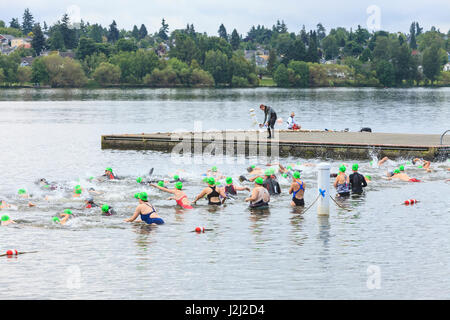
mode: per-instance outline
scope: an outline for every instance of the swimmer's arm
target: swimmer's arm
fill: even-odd
[[[174,194],[175,192],[175,191],[168,189],[164,187],[161,187],[157,185],[151,184],[150,186],[158,188],[160,190],[165,192]]]
[[[60,221],[60,222],[63,226],[67,221],[69,219],[69,215],[65,214],[64,216]]]
[[[224,188],[220,188],[219,191],[219,196],[220,194],[223,198],[222,203],[223,204],[227,198],[227,196],[225,192],[224,193]]]
[[[256,200],[257,196],[257,190],[253,190],[251,196],[245,199],[246,202],[252,201]]]
[[[197,201],[202,198],[206,195],[206,187],[195,199],[193,202],[195,205]]]
[[[336,189],[337,186],[338,178],[336,177],[334,184],[333,184]]]
[[[139,206],[138,206],[135,211],[132,217],[129,218],[124,220],[126,222],[133,222],[139,215],[141,211]]]
[[[295,184],[291,184],[289,191],[289,194],[292,194],[293,190],[293,185]]]
[[[247,187],[245,187],[235,186],[235,190],[238,191],[245,191],[243,190],[251,191],[251,189]]]

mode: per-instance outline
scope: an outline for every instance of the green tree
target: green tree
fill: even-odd
[[[131,33],[131,36],[137,40],[139,40],[139,30],[136,25],[134,25]]]
[[[113,65],[107,62],[102,62],[95,70],[93,74],[93,78],[100,84],[103,85],[107,85],[116,84],[120,82],[121,75],[121,71],[119,67],[115,65]]]
[[[228,35],[225,27],[222,23],[219,28],[218,33],[219,37],[227,41],[228,41]]]
[[[176,33],[174,40],[174,46],[172,46],[168,56],[172,57],[177,58],[182,61],[186,62],[190,64],[192,60],[198,58],[200,55],[200,51],[192,37],[184,33]]]
[[[130,39],[126,39],[122,38],[123,39],[119,39],[116,43],[116,47],[118,51],[135,51],[137,50],[137,46],[134,41],[135,40]]]
[[[5,77],[4,72],[2,68],[0,68],[0,83],[3,83],[5,81]]]
[[[32,30],[33,34],[33,38],[31,44],[33,49],[36,56],[39,56],[44,49],[45,47],[45,39],[43,34],[39,23],[37,23]]]
[[[234,29],[231,35],[231,39],[230,43],[232,47],[233,50],[235,50],[239,49],[241,40],[239,35],[236,29]]]
[[[381,84],[382,84],[386,87],[390,87],[394,85],[395,83],[395,73],[394,68],[390,62],[386,60],[381,60],[377,63],[376,68],[376,75]]]
[[[29,9],[27,8],[26,8],[23,15],[22,30],[24,34],[27,34],[32,31],[34,24],[34,19]]]
[[[310,32],[309,41],[309,46],[306,55],[306,61],[313,62],[319,62],[318,50],[317,37],[316,32],[314,31],[312,32]]]
[[[288,71],[289,69],[293,71],[292,79],[288,80],[290,81],[290,85],[296,87],[308,87],[309,85],[309,67],[307,63],[303,61],[291,61],[288,66]]]
[[[89,56],[97,52],[98,48],[96,42],[91,38],[81,37],[76,52],[77,59],[84,60],[86,56]]]
[[[91,26],[89,31],[88,32],[89,38],[93,39],[95,42],[100,43],[102,42],[103,30],[104,29],[100,26],[102,25],[95,24]]]
[[[423,53],[423,58],[422,62],[423,70],[424,75],[431,81],[431,84],[433,84],[434,80],[439,76],[441,67],[439,59],[439,47],[436,43],[434,45],[426,49]]]
[[[305,46],[303,42],[299,39],[294,41],[289,45],[289,46],[286,52],[282,61],[283,63],[288,64],[290,60],[303,61],[307,58],[307,54]]]
[[[333,35],[328,35],[327,37],[322,40],[322,47],[324,51],[325,55],[325,59],[329,60],[330,59],[334,59],[339,53],[339,48],[338,43],[335,36]]]
[[[80,63],[79,62],[68,57],[63,58],[56,54],[43,57],[42,60],[48,73],[49,78],[48,83],[53,87],[80,87],[84,85],[87,81],[86,77]]]
[[[19,29],[19,31],[21,27],[20,26],[18,18],[12,18],[12,20],[10,22],[10,28]]]
[[[35,58],[32,64],[32,81],[33,83],[42,84],[48,84],[50,80],[50,77],[47,69],[44,63],[43,58],[44,57]]]
[[[205,58],[204,69],[210,73],[213,77],[217,85],[224,84],[229,84],[231,81],[231,77],[228,58],[226,54],[220,51],[215,50],[211,50],[206,53]]]
[[[280,64],[277,68],[275,72],[274,71],[273,80],[274,80],[278,87],[288,87],[290,86],[289,75],[288,71],[285,65],[284,64]]]
[[[317,26],[317,33],[318,41],[321,42],[326,36],[326,30],[322,24],[320,23],[318,23]]]
[[[214,79],[211,75],[211,74],[206,71],[197,68],[192,70],[190,82],[192,86],[197,87],[211,87],[215,85]]]
[[[269,52],[269,56],[268,61],[267,68],[270,74],[273,74],[274,71],[277,63],[277,55],[275,50],[273,49],[272,48]]]
[[[141,26],[139,30],[139,35],[138,33],[139,38],[138,39],[140,40],[145,38],[148,34],[147,30],[144,24],[141,24]]]
[[[23,66],[25,67],[19,66],[17,70],[17,80],[22,84],[27,83],[25,82],[30,82],[32,78],[32,68],[28,66]]]
[[[165,21],[165,19],[163,18],[161,23],[161,27],[158,34],[160,38],[164,41],[168,40],[169,26]]]
[[[114,43],[119,40],[119,31],[116,23],[114,19],[109,28],[107,39],[108,37],[108,41]]]
[[[60,50],[65,51],[64,39],[62,34],[60,30],[58,29],[54,31],[53,31],[48,41],[49,41],[50,49],[53,50]]]

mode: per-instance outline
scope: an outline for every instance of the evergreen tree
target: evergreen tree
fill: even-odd
[[[19,29],[19,31],[21,27],[20,26],[18,18],[12,18],[11,22],[10,23],[10,27],[12,28]]]
[[[139,30],[139,40],[140,40],[146,37],[148,34],[147,30],[144,24],[142,24]]]
[[[48,27],[45,21],[44,20],[43,26],[43,30],[44,34],[47,34],[48,32]]]
[[[64,14],[62,18],[61,23],[59,27],[64,40],[64,44],[67,49],[71,49],[76,48],[77,44],[76,33],[75,35],[75,30],[70,27],[70,20],[68,15]]]
[[[233,50],[235,50],[239,49],[240,45],[240,41],[241,41],[240,37],[236,29],[234,29],[232,33],[231,38],[230,44],[231,44]]]
[[[418,21],[417,23],[416,21],[416,36],[420,36],[418,35],[422,34],[423,28],[420,28]]]
[[[434,44],[430,47],[426,49],[425,50],[423,54],[423,62],[422,60],[423,71],[424,75],[430,80],[432,85],[438,74],[439,76],[441,65],[440,67],[439,50],[439,46]]]
[[[286,53],[282,61],[284,64],[288,64],[291,60],[299,61],[303,61],[307,58],[305,46],[301,40],[295,40],[288,48]],[[317,51],[317,46],[316,48],[316,53]],[[318,57],[317,60],[318,62]]]
[[[167,25],[164,18],[163,18],[161,23],[161,27],[158,34],[161,39],[165,41],[168,40],[168,35],[169,27],[168,23]]]
[[[117,25],[114,19],[111,25],[108,32],[108,36],[107,37],[109,42],[115,43],[119,38],[119,30],[117,29]]]
[[[271,75],[274,71],[276,66],[277,60],[277,55],[275,50],[273,49],[272,48],[269,52],[269,56],[268,61],[267,68]]]
[[[227,41],[228,41],[228,35],[225,27],[222,23],[219,28],[218,33],[219,37]]]
[[[313,62],[319,62],[318,48],[317,41],[317,36],[315,31],[311,32],[310,30],[309,41],[309,45],[306,56],[306,61]]]
[[[132,30],[131,35],[132,37],[138,40],[139,38],[139,30],[136,25],[134,25]]]
[[[417,49],[416,36],[416,26],[415,22],[413,22],[410,27],[410,48],[413,49]]]
[[[34,19],[28,8],[25,10],[23,15],[22,30],[25,35],[32,31],[34,24]]]
[[[283,19],[279,28],[279,33],[287,33],[288,31],[288,29],[284,21]]]
[[[317,34],[319,42],[323,42],[322,41],[326,36],[326,30],[321,23],[318,23],[317,26]]]
[[[58,27],[57,29],[52,32],[52,34],[49,39],[50,49],[53,50],[65,50],[64,41],[63,35],[62,34]]]
[[[43,34],[39,23],[37,23],[32,30],[33,33],[32,46],[36,56],[39,56],[40,54],[43,50],[45,46],[45,39]]]
[[[305,24],[304,26],[303,24],[302,29],[300,32],[300,37],[302,41],[305,45],[305,46],[309,45],[309,41],[307,31],[306,33]]]

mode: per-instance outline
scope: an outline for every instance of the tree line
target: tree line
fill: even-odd
[[[11,85],[17,83],[30,83],[55,87],[71,87],[125,85],[157,87],[257,87],[262,78],[272,78],[275,85],[282,87],[357,86],[380,86],[391,87],[436,84],[450,85],[450,72],[443,72],[442,68],[448,61],[450,30],[446,34],[433,27],[425,32],[418,22],[413,22],[408,34],[383,31],[371,32],[359,26],[354,30],[340,27],[331,29],[328,33],[321,23],[317,24],[316,29],[307,31],[304,26],[297,32],[291,32],[283,21],[278,21],[270,28],[260,25],[251,27],[245,37],[234,30],[229,34],[223,23],[219,26],[217,35],[211,36],[196,31],[193,24],[187,24],[186,28],[170,31],[169,25],[162,19],[160,28],[151,33],[144,24],[136,25],[130,30],[120,29],[114,20],[108,27],[83,21],[73,24],[65,13],[60,20],[50,26],[36,22],[30,10],[25,9],[21,24],[18,18],[12,18],[8,26],[0,19],[0,34],[10,34],[17,37],[26,36],[31,37],[32,49],[21,48],[8,55],[0,55],[0,83]],[[254,60],[244,58],[249,49],[266,53],[267,67],[257,66]],[[21,59],[29,54],[35,57],[31,66],[20,66]],[[62,57],[57,52],[72,51],[76,57]]]

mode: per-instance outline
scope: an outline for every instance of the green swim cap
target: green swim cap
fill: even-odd
[[[93,180],[95,178],[92,176],[87,179],[89,180]]]
[[[272,174],[271,170],[266,170],[265,172],[265,176],[271,176]]]
[[[182,183],[183,182],[178,182],[175,184],[175,188],[179,190],[181,190],[183,186]]]
[[[359,167],[358,164],[353,164],[352,169],[353,171],[357,171]]]
[[[26,190],[24,189],[19,189],[18,192],[19,195],[24,194],[26,194]]]
[[[295,179],[299,179],[300,177],[300,172],[297,171],[293,173],[293,176]]]
[[[107,211],[108,213],[109,208],[110,209],[109,205],[105,204],[104,205],[103,204],[101,208],[102,212],[106,213]]]
[[[143,181],[142,177],[138,177],[136,180],[137,183],[141,183]]]
[[[179,180],[179,175],[174,175],[173,178],[175,180]]]
[[[139,199],[139,193],[135,193],[134,196],[134,198]]]
[[[372,166],[373,165],[373,161],[370,161],[370,165]]]
[[[287,178],[288,175],[285,173],[284,173],[281,175],[285,178]]]
[[[81,186],[80,188],[75,188],[74,191],[76,194],[81,194],[82,192]]]
[[[409,165],[412,163],[409,161],[407,161],[406,164]]]
[[[400,165],[399,168],[400,171],[404,171],[405,170],[403,165]]]
[[[264,182],[263,178],[259,177],[255,179],[255,183],[259,185],[262,185]]]
[[[293,170],[292,166],[290,165],[289,164],[286,168],[289,170]]]
[[[398,174],[399,172],[400,174],[400,170],[399,169],[395,169],[393,172]]]
[[[143,192],[139,193],[139,199],[145,202],[149,201],[148,200],[148,196],[146,192]]]
[[[370,175],[366,175],[365,178],[370,181],[372,180],[372,177]]]
[[[209,177],[208,179],[207,177],[207,183],[210,185],[214,185],[215,183],[215,179],[213,177]]]
[[[217,167],[215,166],[214,165],[211,169],[211,171],[216,172],[217,171]]]
[[[1,221],[9,221],[10,219],[10,217],[6,215],[4,215],[1,217]]]
[[[208,183],[208,178],[206,177],[202,179],[203,182]]]
[[[69,209],[65,209],[64,212],[66,214],[71,215],[72,213],[73,212]]]
[[[163,187],[164,187],[164,181],[158,181],[158,186]]]
[[[112,168],[108,167],[104,170],[107,171],[108,171],[112,173]]]
[[[58,217],[54,216],[53,218],[52,216],[52,221],[55,222],[60,222],[60,219]]]
[[[226,180],[226,184],[230,185],[230,184],[234,183],[233,182],[231,177],[227,177]]]
[[[423,168],[423,166],[421,165],[419,165],[418,168]]]
[[[253,169],[257,167],[255,165],[251,165],[252,170]]]
[[[296,165],[301,165],[301,163],[299,162],[297,162]]]
[[[343,164],[339,169],[340,172],[345,172],[346,170],[346,168]]]

